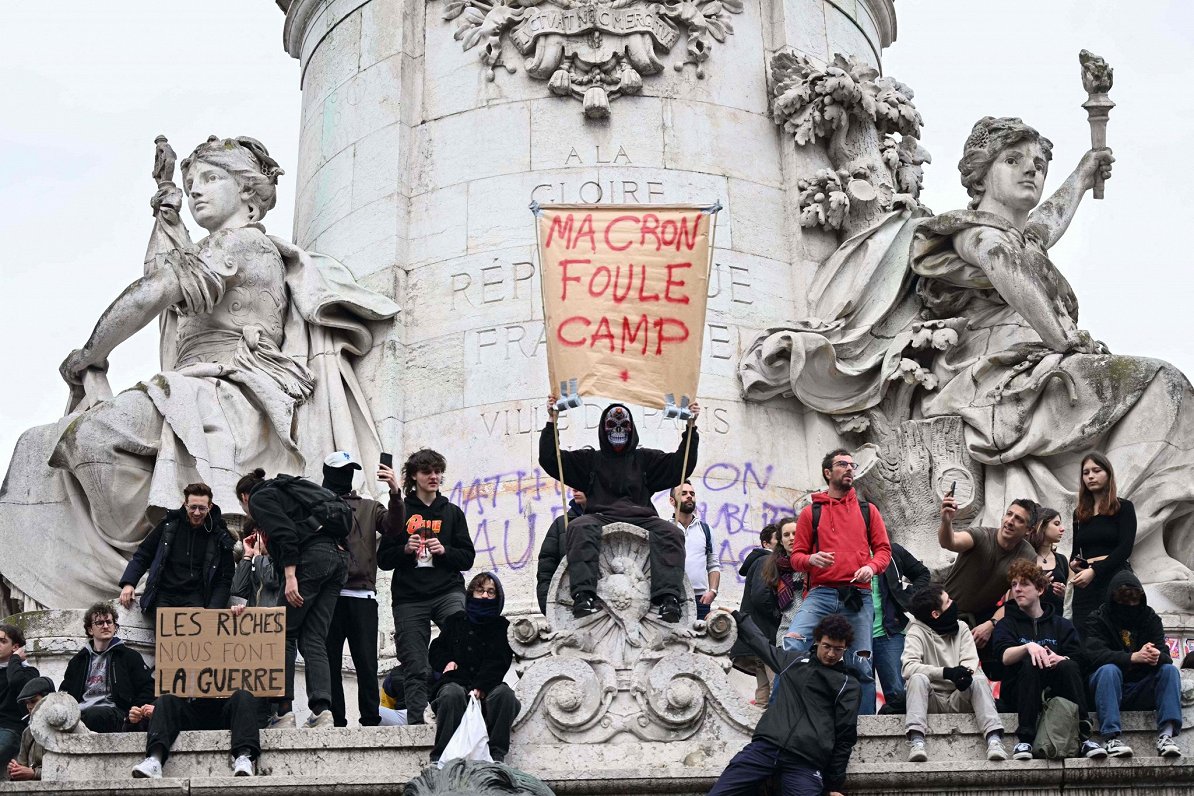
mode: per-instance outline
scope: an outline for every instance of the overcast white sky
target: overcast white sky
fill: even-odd
[[[208,135],[251,135],[263,141],[290,175],[281,179],[277,206],[265,220],[272,233],[290,234],[300,101],[298,64],[281,49],[282,14],[271,0],[205,0],[201,3],[122,0],[118,3],[22,3],[6,7],[0,38],[0,330],[7,386],[0,393],[0,468],[4,469],[21,430],[59,418],[68,394],[56,371],[65,354],[84,343],[97,317],[122,288],[139,275],[149,231],[153,138],[165,132],[181,157]],[[927,174],[924,201],[937,212],[965,206],[955,167],[971,125],[982,115],[1019,115],[1055,142],[1055,159],[1048,186],[1055,188],[1090,144],[1076,54],[1083,46],[1104,56],[1117,69],[1108,139],[1118,159],[1105,201],[1086,200],[1066,238],[1053,251],[1054,259],[1076,288],[1082,307],[1082,325],[1117,351],[1165,358],[1194,373],[1194,346],[1189,342],[1194,278],[1185,233],[1194,223],[1189,186],[1193,153],[1189,86],[1194,85],[1194,2],[1091,3],[1086,0],[1001,0],[997,5],[961,0],[898,1],[899,37],[886,54],[885,71],[913,87],[926,125],[923,141],[935,159]],[[149,329],[122,345],[111,359],[110,381],[118,391],[157,372],[156,332]]]

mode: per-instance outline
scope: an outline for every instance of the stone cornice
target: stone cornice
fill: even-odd
[[[879,32],[880,39],[878,43],[881,49],[888,48],[897,38],[897,19],[893,0],[859,0],[866,6],[875,22]]]

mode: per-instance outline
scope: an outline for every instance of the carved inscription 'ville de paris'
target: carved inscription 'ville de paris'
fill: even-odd
[[[548,81],[552,93],[582,100],[585,114],[591,118],[608,117],[610,99],[642,91],[642,77],[663,71],[664,61],[683,34],[686,38],[686,56],[674,64],[676,71],[691,63],[702,78],[713,40],[724,42],[733,29],[728,15],[743,11],[743,0],[668,0],[664,3],[645,0],[444,0],[444,20],[460,19],[455,36],[467,51],[480,45],[480,59],[491,81],[498,66],[515,73],[516,68],[503,60],[504,40],[525,57],[524,67],[531,77]]]

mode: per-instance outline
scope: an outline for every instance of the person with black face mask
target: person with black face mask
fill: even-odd
[[[1085,647],[1092,674],[1089,679],[1107,754],[1114,757],[1132,756],[1132,749],[1119,739],[1121,710],[1155,710],[1158,730],[1156,749],[1161,757],[1180,757],[1182,753],[1174,738],[1182,727],[1181,684],[1178,669],[1172,665],[1161,619],[1148,604],[1141,583],[1130,570],[1122,570],[1110,578],[1106,602],[1089,617],[1085,630]]]
[[[699,437],[695,424],[701,410],[697,402],[690,403],[691,416],[676,452],[670,453],[638,446],[638,433],[628,407],[611,403],[602,413],[598,427],[599,450],[558,451],[563,473],[557,460],[555,395],[548,397],[548,420],[540,434],[539,465],[547,474],[570,487],[584,491],[587,497],[586,513],[567,524],[566,539],[573,615],[580,619],[603,610],[597,599],[602,528],[613,522],[626,522],[644,528],[649,534],[652,603],[659,606],[661,620],[671,623],[679,622],[682,614],[681,604],[685,561],[684,535],[676,525],[660,517],[651,501],[654,494],[677,486],[695,471]]]
[[[363,469],[349,451],[337,451],[324,458],[322,486],[343,498],[353,511],[353,524],[345,543],[348,553],[348,575],[339,595],[328,631],[326,644],[330,669],[333,725],[339,727],[347,726],[345,699],[341,671],[343,652],[346,640],[357,674],[357,697],[360,723],[363,727],[380,725],[380,694],[378,686],[378,608],[376,592],[377,554],[380,537],[398,533],[405,523],[405,516],[401,486],[394,469],[380,465],[377,478],[387,483],[389,490],[388,507],[358,493],[353,487],[354,473]]]
[[[987,760],[1004,761],[1008,756],[1002,740],[1003,729],[989,682],[979,667],[979,655],[969,627],[959,620],[957,605],[940,584],[931,583],[913,593],[909,607],[914,618],[906,627],[901,673],[906,680],[906,728],[909,741],[909,762],[923,762],[928,760],[926,737],[928,713],[957,713],[972,709],[987,742]]]
[[[505,597],[502,584],[494,573],[484,572],[473,577],[466,590],[465,610],[448,618],[440,634],[430,646],[429,659],[436,680],[432,697],[432,705],[436,718],[436,734],[430,760],[437,762],[460,722],[468,705],[469,695],[475,695],[481,701],[488,733],[490,754],[495,762],[502,762],[509,751],[511,727],[520,709],[520,704],[513,691],[503,680],[513,660],[513,652],[506,637],[510,622],[502,615]]]

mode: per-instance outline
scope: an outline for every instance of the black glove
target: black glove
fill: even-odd
[[[943,677],[951,682],[961,691],[965,691],[973,684],[973,676],[969,669],[963,666],[943,667]]]
[[[730,612],[735,621],[736,625],[741,625],[745,617],[739,610],[735,609]]]

